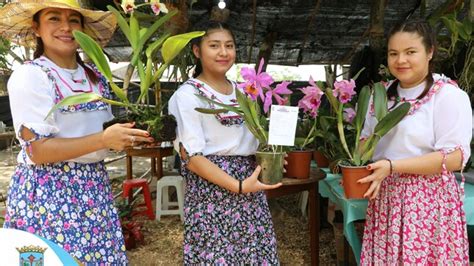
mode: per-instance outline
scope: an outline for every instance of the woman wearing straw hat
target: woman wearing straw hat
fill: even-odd
[[[0,34],[13,42],[28,47],[35,47],[34,60],[26,63],[15,70],[8,83],[12,116],[16,133],[22,148],[17,158],[18,164],[9,186],[7,209],[4,227],[24,230],[44,237],[60,245],[80,262],[88,264],[126,264],[127,260],[119,218],[113,204],[111,189],[103,160],[108,149],[122,150],[138,142],[153,142],[146,131],[134,129],[132,123],[113,125],[102,132],[102,124],[112,118],[110,106],[99,101],[60,108],[51,116],[45,118],[51,107],[65,97],[79,93],[95,92],[107,97],[111,96],[104,78],[94,67],[83,63],[77,52],[78,46],[72,34],[73,30],[84,31],[104,46],[112,35],[116,24],[115,17],[109,12],[83,10],[75,0],[21,0],[5,5],[0,11]]]

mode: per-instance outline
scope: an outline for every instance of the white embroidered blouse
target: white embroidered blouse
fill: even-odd
[[[92,84],[87,78],[82,65],[75,70],[62,69],[46,57],[41,57],[29,63],[22,65],[13,72],[8,82],[8,88],[11,110],[15,131],[22,147],[17,159],[18,163],[34,164],[26,154],[27,142],[21,138],[19,133],[22,126],[29,128],[40,138],[48,136],[62,138],[69,138],[80,137],[102,131],[102,124],[113,118],[110,106],[102,102],[97,102],[61,108],[47,118],[47,114],[58,101],[67,96],[83,92],[92,91],[104,95],[108,94],[108,89],[104,83]],[[69,160],[81,163],[91,163],[101,161],[106,157],[108,151],[104,149]]]
[[[452,84],[448,83],[448,79],[444,76],[434,74],[434,83],[441,80],[446,82],[437,91],[433,91],[434,85],[413,113],[408,115],[397,125],[382,138],[378,144],[372,160],[379,160],[384,158],[388,158],[393,160],[420,156],[434,151],[452,149],[460,145],[464,148],[464,165],[470,157],[470,143],[472,136],[472,111],[468,95],[456,86]],[[406,89],[397,88],[399,96],[408,100],[415,99],[423,92],[426,83],[422,83],[415,87]],[[368,112],[361,138],[367,138],[373,131],[377,122],[376,118]],[[392,107],[393,101],[389,101],[388,106]]]
[[[197,79],[192,79],[180,86],[178,90],[174,93],[169,102],[169,112],[175,116],[177,121],[177,137],[174,143],[176,151],[179,151],[179,143],[181,143],[190,156],[197,154],[210,155],[240,155],[245,156],[254,154],[258,146],[258,142],[244,124],[223,125],[214,115],[201,113],[195,110],[196,107],[206,108],[210,108],[210,104],[206,101],[197,97],[198,89],[188,82],[199,83],[206,90],[210,92],[220,101],[226,104],[233,104],[236,98],[235,94],[236,86],[234,86],[232,94],[228,95],[222,94],[214,90],[208,85]]]

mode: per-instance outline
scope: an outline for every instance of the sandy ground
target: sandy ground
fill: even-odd
[[[302,216],[298,206],[298,195],[292,195],[270,201],[270,206],[277,238],[279,255],[282,265],[310,265],[309,241],[309,231],[307,225],[307,218]],[[135,218],[142,224],[142,230],[145,236],[145,243],[133,250],[127,252],[131,265],[182,265],[182,251],[183,231],[179,216],[164,216],[160,222],[147,220],[144,216]],[[9,182],[15,166],[18,146],[12,150],[0,150],[0,192],[5,197]],[[329,228],[322,228],[320,236],[320,265],[336,265],[336,254],[333,230]],[[107,166],[112,181],[115,187],[120,188],[120,180],[126,175],[125,160],[121,159]],[[147,170],[149,166],[149,160],[144,158],[133,158],[134,175],[139,175]],[[5,203],[0,203],[0,216],[3,212]],[[120,154],[111,154],[112,159]]]

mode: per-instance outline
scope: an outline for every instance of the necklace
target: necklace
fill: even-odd
[[[66,82],[58,72],[55,68],[51,68],[56,74],[64,85],[70,90],[74,92],[84,92],[86,93],[91,92],[93,91],[92,86],[90,80],[88,83],[87,81],[89,80],[83,79],[83,81],[76,82],[73,77],[73,73],[72,75],[69,69],[69,71],[66,69],[62,69],[66,72],[71,74],[71,80],[76,84],[84,85],[87,83],[89,84],[89,90],[75,89],[71,85]],[[76,72],[79,70],[77,69],[74,71]],[[79,85],[77,85],[73,86],[76,87]]]
[[[224,87],[224,91],[223,92],[218,89],[218,88],[222,88],[222,86],[216,86],[213,82],[209,82],[206,78],[203,78],[202,76],[198,78],[200,81],[206,84],[214,90],[220,93],[225,95],[229,95],[232,94],[233,88],[232,84],[226,79],[226,83]],[[230,84],[230,88],[229,86]]]
[[[88,81],[84,78],[75,78],[76,74],[78,74],[80,72],[80,68],[79,67],[73,70],[69,69],[62,69],[64,70],[71,75],[71,79],[74,83],[79,84],[85,85],[84,84]]]

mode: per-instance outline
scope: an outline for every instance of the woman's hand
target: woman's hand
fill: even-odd
[[[373,170],[373,173],[368,176],[357,181],[359,183],[366,183],[371,182],[370,187],[364,195],[364,197],[369,197],[371,200],[376,198],[379,192],[381,184],[385,177],[387,177],[390,173],[390,161],[383,159],[385,160],[380,160],[374,163],[367,165],[367,170]]]
[[[251,176],[246,178],[242,183],[242,193],[246,193],[257,192],[262,190],[266,190],[273,189],[280,187],[283,183],[279,183],[272,185],[270,185],[262,183],[258,180],[258,176],[261,170],[261,166],[257,166]]]
[[[107,148],[121,151],[128,147],[132,147],[140,143],[150,143],[154,141],[147,131],[134,128],[134,123],[125,123],[123,124],[117,123],[105,129],[102,135],[102,141],[105,147]]]

